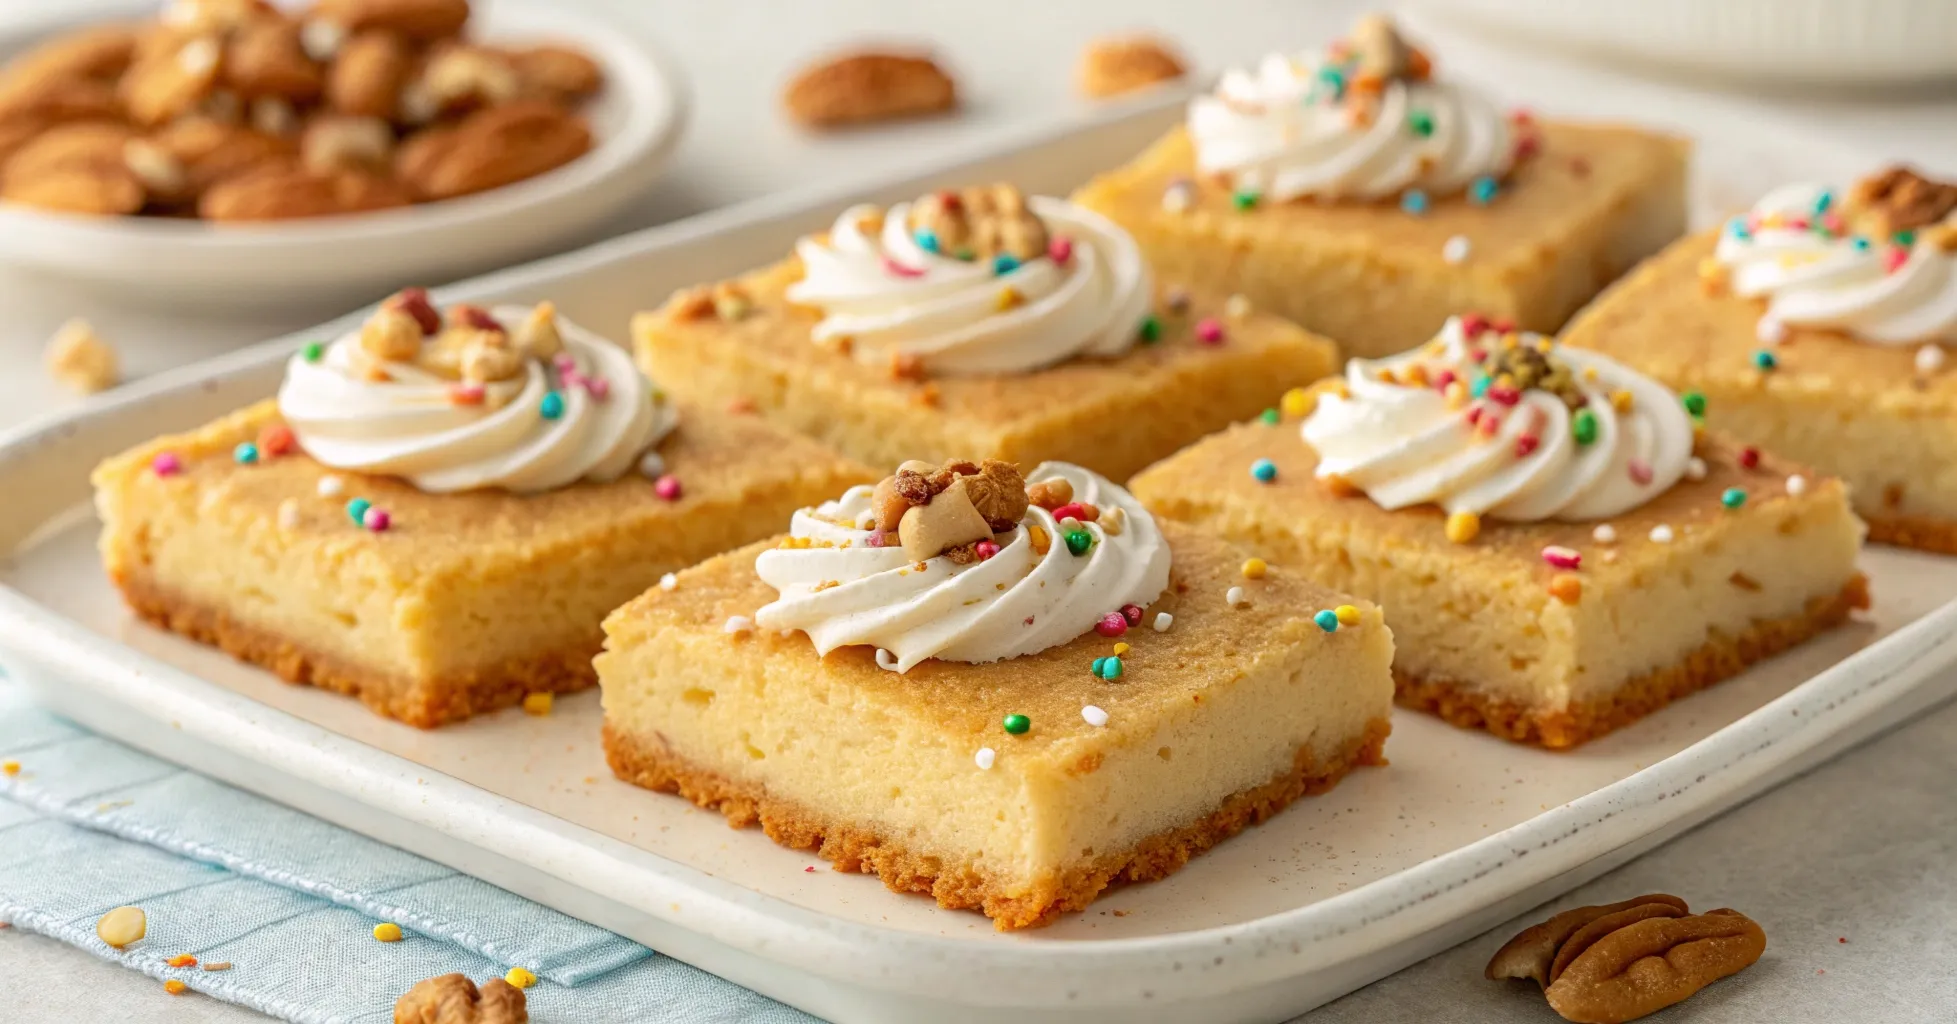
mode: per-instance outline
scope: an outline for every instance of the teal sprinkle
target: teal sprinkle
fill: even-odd
[[[1263,423],[1270,425],[1276,425],[1280,423],[1281,419],[1279,411],[1275,408],[1268,408],[1262,412],[1260,417]]]
[[[1076,556],[1082,556],[1086,554],[1093,544],[1093,536],[1085,530],[1069,530],[1064,535],[1064,539],[1069,552]]]
[[[1478,399],[1483,398],[1492,384],[1492,378],[1485,374],[1478,374],[1471,385],[1471,394],[1473,398]]]
[[[1818,215],[1827,212],[1831,206],[1833,197],[1831,192],[1824,190],[1816,197],[1813,206],[1813,212]]]
[[[304,346],[302,351],[303,357],[307,362],[319,362],[323,355],[324,346],[318,342],[311,342]]]
[[[240,464],[249,465],[255,463],[259,460],[259,452],[257,446],[250,442],[242,442],[234,448],[233,456],[235,461]]]
[[[915,232],[914,239],[919,247],[928,252],[936,253],[939,248],[939,241],[935,233],[927,229],[922,229]]]
[[[1777,359],[1773,353],[1765,350],[1760,350],[1753,353],[1752,359],[1755,366],[1762,371],[1771,371],[1777,368]]]
[[[1476,178],[1470,185],[1470,199],[1478,205],[1487,205],[1492,202],[1499,192],[1499,182],[1492,176],[1485,175]]]
[[[1104,666],[1109,657],[1096,657],[1092,663],[1091,670],[1092,674],[1097,677],[1102,676]]]
[[[1253,190],[1241,190],[1234,193],[1232,199],[1234,207],[1241,211],[1247,211],[1253,209],[1259,201],[1260,197],[1259,193]]]
[[[1750,240],[1750,232],[1744,218],[1734,217],[1728,224],[1729,233],[1737,240],[1742,241]]]
[[[1331,89],[1333,100],[1338,100],[1342,98],[1346,85],[1343,72],[1335,67],[1327,65],[1319,69],[1318,78]]]
[[[1258,481],[1267,483],[1275,479],[1277,472],[1277,467],[1271,459],[1259,459],[1252,463],[1251,473]]]
[[[1156,316],[1151,314],[1144,317],[1139,327],[1139,337],[1142,343],[1154,343],[1160,340],[1162,329],[1160,319]]]
[[[1323,631],[1328,633],[1335,632],[1339,627],[1339,621],[1336,613],[1332,610],[1321,610],[1314,615],[1313,620]]]
[[[1871,244],[1867,237],[1857,236],[1852,239],[1852,246],[1858,251],[1869,251]]]
[[[1098,660],[1100,664],[1096,674],[1107,680],[1119,679],[1123,673],[1123,664],[1119,656],[1109,656]]]
[[[1721,496],[1721,504],[1728,509],[1737,509],[1743,506],[1747,499],[1747,492],[1743,489],[1735,487],[1726,489]]]
[[[357,525],[364,525],[364,517],[368,510],[372,507],[371,502],[363,498],[354,498],[347,503],[346,510],[352,521]]]
[[[993,272],[997,275],[1003,275],[1008,274],[1019,267],[1020,263],[1015,257],[1009,254],[1002,253],[994,257],[993,264]]]
[[[1429,199],[1424,191],[1417,189],[1409,189],[1402,195],[1401,206],[1404,212],[1417,216],[1425,214],[1429,206]]]
[[[546,393],[540,401],[539,410],[541,416],[547,420],[556,420],[563,415],[565,408],[564,398],[560,392],[552,391]]]

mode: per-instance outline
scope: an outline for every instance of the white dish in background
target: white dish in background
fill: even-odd
[[[346,306],[409,283],[449,281],[585,241],[646,195],[667,164],[684,126],[688,97],[673,64],[650,42],[615,21],[551,0],[500,0],[476,4],[468,34],[489,41],[555,40],[574,44],[592,55],[604,67],[607,88],[585,108],[596,141],[590,153],[552,172],[478,195],[377,213],[232,226],[163,218],[78,216],[0,202],[0,261],[90,283],[124,297],[182,307],[230,306],[256,308]],[[0,27],[0,60],[58,31],[104,20],[153,16],[159,4],[49,5],[33,22]]]
[[[509,711],[428,733],[376,718],[349,699],[295,686],[131,619],[99,572],[86,476],[96,459],[163,431],[185,428],[272,393],[292,346],[335,330],[331,325],[135,383],[78,412],[0,438],[0,662],[50,706],[107,735],[463,870],[836,1022],[1281,1022],[1513,916],[1950,695],[1957,658],[1957,562],[1879,548],[1864,556],[1878,602],[1872,615],[1599,741],[1563,755],[1523,748],[1414,714],[1397,714],[1388,767],[1368,770],[1217,847],[1165,881],[1123,889],[1043,930],[999,935],[984,918],[886,891],[874,877],[802,870],[821,863],[674,797],[648,793],[612,779],[599,748],[597,695],[566,696],[547,719]],[[568,317],[619,337],[630,315],[679,287],[779,258],[798,234],[824,226],[848,201],[895,201],[944,184],[1013,179],[1034,192],[1063,192],[1149,141],[1180,114],[1174,99],[1031,134],[1019,145],[957,159],[919,178],[771,197],[448,289],[440,301],[525,302],[554,297]],[[1754,194],[1783,179],[1840,175],[1823,150],[1723,137],[1704,156],[1731,176],[1716,194]],[[1700,220],[1722,211],[1700,182]]]
[[[1957,78],[1957,4],[1944,0],[1647,0],[1626,4],[1579,0],[1409,0],[1409,5],[1435,16],[1536,46],[1552,46],[1634,61],[1651,68],[1762,82],[1816,85],[1899,85]]]

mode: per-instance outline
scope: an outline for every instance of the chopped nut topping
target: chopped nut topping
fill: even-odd
[[[526,1024],[529,1020],[524,992],[500,978],[487,981],[480,988],[459,972],[420,981],[398,999],[394,1013],[394,1024]]]
[[[1184,63],[1163,40],[1147,37],[1097,39],[1084,52],[1077,71],[1077,81],[1082,92],[1092,98],[1106,98],[1138,90],[1160,82],[1181,78],[1185,73]]]
[[[940,467],[909,461],[879,484],[871,497],[876,529],[884,533],[896,531],[908,554],[920,561],[1016,527],[1028,507],[1025,484],[1013,464],[987,459],[981,464],[956,459]]]
[[[499,331],[475,329],[462,329],[467,332],[460,346],[458,368],[462,381],[469,383],[488,383],[512,379],[522,374],[526,360],[524,354],[512,345],[507,335]]]
[[[368,355],[383,361],[403,362],[413,360],[419,354],[423,337],[422,326],[411,313],[397,306],[383,305],[362,326],[359,337],[359,348]]]
[[[1002,255],[1024,262],[1046,254],[1049,239],[1044,225],[1028,206],[1024,197],[1016,187],[1004,183],[953,191],[946,190],[928,194],[911,204],[908,226],[928,249],[960,259],[989,260]]]
[[[1901,165],[1888,168],[1856,183],[1846,205],[1850,221],[1861,231],[1881,237],[1936,225],[1957,212],[1957,185],[1927,178]]]
[[[513,340],[521,350],[535,358],[550,359],[563,350],[563,343],[554,303],[547,300],[535,305],[522,324],[518,326]]]
[[[1073,491],[1071,483],[1063,478],[1056,477],[1029,485],[1027,492],[1029,502],[1048,510],[1058,508],[1073,500]]]
[[[119,362],[116,351],[99,337],[87,321],[78,318],[67,321],[49,341],[44,353],[44,361],[49,373],[59,382],[81,394],[93,394],[114,386],[119,380]]]

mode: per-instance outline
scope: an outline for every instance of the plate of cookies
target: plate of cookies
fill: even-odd
[[[638,200],[661,173],[684,125],[685,89],[654,45],[606,22],[532,0],[472,6],[469,0],[320,0],[300,8],[249,0],[172,0],[168,3],[65,9],[0,38],[0,261],[115,287],[122,293],[172,304],[213,302],[259,307],[343,302],[385,291],[398,279],[447,280],[574,244]]]

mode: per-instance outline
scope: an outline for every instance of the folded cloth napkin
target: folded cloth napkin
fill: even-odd
[[[0,921],[53,937],[161,979],[178,979],[195,991],[303,1024],[366,1024],[389,1021],[396,998],[423,978],[458,971],[480,982],[520,966],[540,979],[527,993],[533,1020],[543,1024],[635,1024],[646,1021],[806,1024],[814,1019],[614,935],[432,862],[331,825],[98,737],[33,706],[17,684],[0,683],[0,853]],[[118,952],[95,936],[96,920],[122,904],[143,907],[149,921],[145,939]],[[221,971],[168,965],[179,954],[233,966]],[[383,921],[399,924],[405,938],[389,944],[374,939],[373,928]]]

